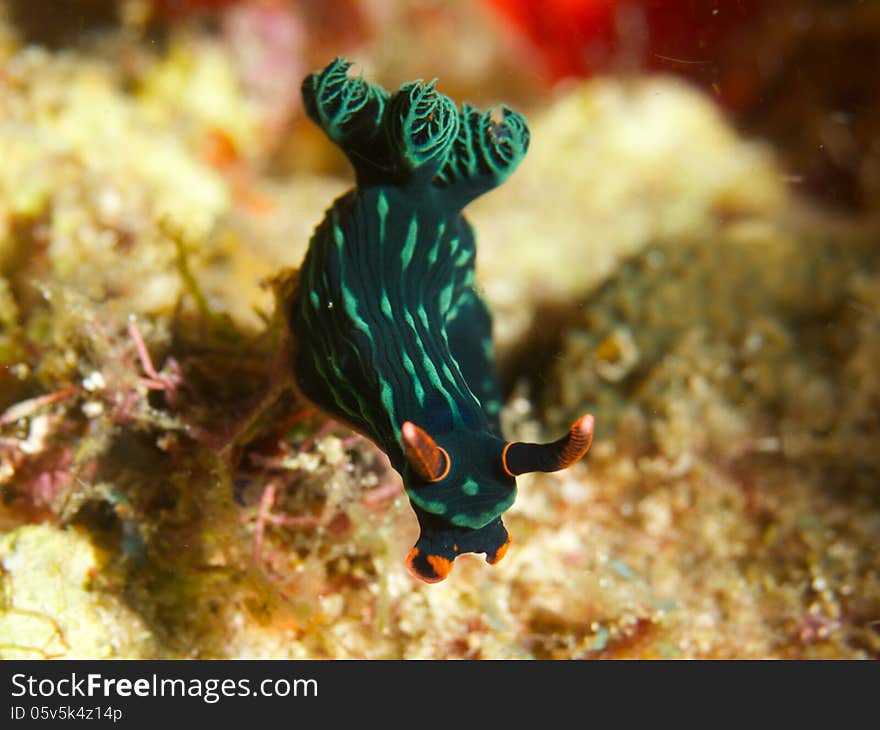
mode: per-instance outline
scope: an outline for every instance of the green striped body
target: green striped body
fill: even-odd
[[[301,271],[301,294],[294,303],[298,334],[303,337],[295,366],[302,392],[324,409],[366,433],[387,450],[396,468],[403,465],[394,450],[403,421],[415,419],[443,432],[465,427],[477,430],[496,430],[499,397],[491,363],[491,334],[487,317],[476,323],[463,320],[485,309],[474,287],[474,238],[470,227],[461,215],[443,216],[432,206],[412,207],[398,189],[377,187],[348,194],[337,201],[315,234]],[[471,335],[465,345],[477,344],[479,353],[460,352],[465,363],[477,356],[480,365],[489,369],[473,391],[450,344],[449,329],[457,333],[456,319]]]
[[[500,517],[515,499],[516,480],[501,470],[504,443],[499,424],[500,395],[493,362],[490,314],[474,287],[475,239],[460,210],[467,201],[501,181],[524,153],[528,138],[522,118],[507,110],[511,129],[521,131],[519,157],[501,166],[498,150],[510,141],[507,130],[465,105],[460,111],[431,87],[406,85],[395,96],[344,74],[348,66],[338,61],[306,80],[303,91],[307,110],[354,162],[359,185],[334,203],[312,237],[288,314],[296,345],[294,372],[300,392],[317,406],[371,438],[385,452],[400,473],[423,532],[414,552],[415,570],[426,580],[440,579],[459,553],[484,552],[491,563],[500,558],[509,539]],[[407,420],[426,430],[449,455],[450,471],[440,482],[424,482],[409,465],[401,439],[401,428]],[[480,133],[491,144],[488,150],[477,144]],[[431,125],[446,124],[438,133]]]

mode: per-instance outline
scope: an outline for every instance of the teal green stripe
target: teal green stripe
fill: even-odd
[[[335,207],[332,212],[334,235],[337,245],[341,294],[343,298],[343,305],[346,313],[356,328],[365,335],[370,345],[373,365],[379,366],[378,348],[373,334],[369,326],[360,314],[357,299],[352,291],[346,283],[346,261],[343,249],[344,236],[338,224],[338,214]],[[378,378],[380,387],[380,396],[385,407],[391,431],[397,434],[399,427],[396,421],[396,415],[394,407],[393,389],[380,373],[374,372],[373,376]],[[377,423],[372,420],[372,411],[366,407],[363,414],[363,419],[369,421],[375,433],[381,433]],[[354,348],[357,360],[363,368],[363,361],[358,350]],[[364,409],[364,404],[359,394],[358,401]]]
[[[380,298],[382,311],[386,316],[389,320],[393,321],[393,314],[390,301],[387,292],[383,290]]]
[[[409,375],[414,389],[415,394],[420,406],[424,405],[425,392],[418,374],[412,360],[405,350],[402,352],[402,361],[404,368]]]
[[[384,406],[391,419],[393,425],[396,421],[396,412],[394,394],[393,389],[388,381],[386,380],[380,375],[379,377],[380,385],[381,399]]]
[[[379,218],[379,243],[384,245],[386,233],[386,220],[389,209],[389,205],[384,192],[380,191],[377,200],[377,210]]]
[[[413,339],[418,349],[422,367],[427,376],[430,383],[444,398],[448,403],[454,422],[460,425],[461,421],[461,415],[456,401],[443,384],[434,363],[428,355],[412,316],[409,312],[404,312],[404,318],[412,330],[414,335]]]
[[[303,307],[301,311],[313,335],[317,338],[319,347],[312,348],[311,353],[315,369],[332,394],[335,403],[356,422],[360,421],[370,426],[374,425],[364,414],[369,413],[361,396],[350,385],[337,366],[335,358],[326,355],[330,350],[326,337],[321,337],[323,323],[318,323],[314,320],[312,312]],[[335,385],[335,383],[341,383],[354,398],[361,412],[356,411],[347,399]],[[315,267],[311,266],[308,272],[308,284],[312,292],[316,290],[314,279]],[[322,359],[330,363],[334,370],[335,378],[330,378],[323,364]]]
[[[439,257],[440,241],[439,237],[438,239],[431,248],[428,254],[427,260],[429,269],[435,267]]]
[[[368,323],[359,315],[357,299],[347,286],[343,283],[341,290],[344,305],[347,313],[355,325],[368,339],[373,344],[375,344],[373,336]]]
[[[447,509],[447,504],[440,500],[433,500],[425,499],[412,490],[407,490],[407,494],[413,503],[432,514],[443,515]]]
[[[312,324],[312,332],[319,340],[322,350],[314,349],[312,354],[316,369],[334,396],[334,400],[346,413],[359,420],[375,431],[376,425],[372,418],[372,412],[363,396],[350,382],[338,366],[337,359],[326,337],[321,337],[320,333],[326,325],[322,322],[316,326]],[[336,386],[337,384],[344,388],[350,397],[357,405],[357,410]],[[358,350],[351,342],[343,338],[343,342],[358,356]],[[324,363],[329,363],[334,373],[334,379],[328,376]]]
[[[515,490],[511,490],[510,496],[499,502],[491,509],[481,513],[474,515],[463,513],[454,515],[450,518],[450,522],[457,526],[478,529],[490,523],[510,507],[513,503],[515,499]]]
[[[439,307],[441,315],[444,319],[450,308],[454,291],[454,284],[450,283],[442,289],[439,298]]]
[[[424,307],[422,303],[419,303],[416,311],[423,326],[427,332],[431,332],[431,325],[428,316],[427,312]]]
[[[410,264],[416,245],[418,234],[418,222],[417,217],[414,213],[408,227],[405,243],[401,253],[402,271],[405,274]]]

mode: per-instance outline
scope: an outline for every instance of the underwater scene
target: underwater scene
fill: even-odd
[[[880,3],[857,0],[167,0],[3,0],[0,4],[0,658],[599,659],[880,659],[880,103]]]

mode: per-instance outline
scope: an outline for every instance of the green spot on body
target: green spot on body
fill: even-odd
[[[319,308],[320,304],[320,300],[318,295],[316,291],[311,291],[309,295],[310,300],[314,308]]]
[[[468,478],[463,484],[461,488],[464,493],[469,496],[475,496],[479,491],[479,486],[477,482],[470,478]]]

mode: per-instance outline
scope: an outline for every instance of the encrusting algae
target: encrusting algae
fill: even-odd
[[[791,200],[769,150],[737,137],[708,100],[665,79],[582,83],[545,112],[532,112],[532,157],[504,190],[474,208],[473,223],[481,242],[480,288],[495,311],[501,371],[528,375],[512,383],[501,416],[507,434],[540,441],[587,409],[597,416],[591,461],[557,474],[523,477],[517,502],[505,518],[516,541],[495,569],[467,555],[443,584],[423,585],[408,574],[402,560],[419,533],[397,475],[371,442],[305,408],[288,389],[282,320],[273,303],[289,294],[313,224],[346,181],[300,171],[291,180],[265,173],[259,112],[236,83],[235,60],[218,41],[137,51],[135,64],[119,65],[111,51],[50,51],[22,47],[4,26],[0,44],[0,402],[0,657],[358,657],[371,658],[880,657],[877,455],[880,338],[877,229],[834,223]],[[214,97],[223,102],[212,110],[187,100]],[[657,125],[668,143],[648,144]],[[646,108],[656,123],[633,123]],[[587,180],[577,159],[594,161]]]
[[[101,552],[86,535],[74,529],[59,530],[46,525],[29,525],[13,531],[0,538],[0,558],[4,571],[0,576],[2,588],[2,612],[0,616],[0,650],[5,658],[128,658],[155,655],[156,647],[152,645],[152,634],[138,614],[126,605],[122,597],[107,590],[93,590],[102,570]]]

